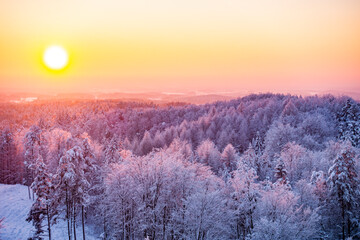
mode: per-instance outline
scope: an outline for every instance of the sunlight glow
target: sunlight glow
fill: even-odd
[[[50,69],[57,70],[63,69],[67,64],[68,62],[68,54],[66,50],[63,47],[55,45],[53,46],[51,46],[46,49],[43,56],[43,60],[46,66],[50,68]]]

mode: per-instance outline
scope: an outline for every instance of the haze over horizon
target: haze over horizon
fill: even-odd
[[[298,0],[284,1],[279,0],[233,1],[168,1],[162,0],[151,3],[143,0],[124,2],[112,0],[104,2],[83,0],[74,2],[69,0],[56,2],[41,0],[28,1],[27,0],[0,2],[0,92],[72,93],[77,92],[85,93],[98,91],[125,92],[186,92],[191,91],[224,92],[232,91],[296,93],[307,92],[360,92],[360,2],[352,0],[337,1],[333,0],[302,1]],[[42,61],[42,56],[46,48],[54,43],[63,46],[69,53],[69,65],[62,71],[56,72],[47,70]]]

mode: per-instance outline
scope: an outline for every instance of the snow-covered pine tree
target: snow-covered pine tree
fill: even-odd
[[[57,215],[56,209],[52,200],[54,191],[52,184],[52,179],[47,170],[46,166],[43,161],[43,160],[40,154],[34,165],[35,173],[35,177],[34,181],[31,185],[31,188],[36,195],[36,199],[32,206],[28,216],[27,221],[32,221],[36,229],[34,237],[36,239],[40,238],[43,232],[43,221],[46,217],[47,223],[47,229],[49,240],[51,240],[51,225],[52,219]]]
[[[353,142],[354,142],[353,146],[358,147],[360,147],[360,103],[357,103],[355,107],[353,107],[357,109],[355,115],[354,129]]]
[[[68,231],[69,239],[71,239],[71,231],[73,231],[74,239],[76,239],[76,217],[79,210],[78,208],[80,205],[83,213],[83,207],[87,205],[89,201],[89,193],[90,187],[89,180],[93,167],[91,161],[89,161],[89,153],[86,153],[85,158],[83,148],[76,146],[71,149],[66,152],[66,153],[60,160],[59,168],[57,174],[59,183],[58,190],[58,201],[61,202],[63,201],[65,196],[65,202],[64,202],[66,209],[66,218],[68,222]]]
[[[249,146],[248,150],[243,154],[251,155],[253,166],[252,166],[256,171],[257,175],[259,179],[257,180],[264,180],[267,176],[269,172],[272,172],[272,168],[273,168],[269,162],[267,157],[264,153],[265,148],[264,143],[264,139],[260,134],[258,130],[255,137],[249,145]]]
[[[58,182],[58,186],[56,186],[57,193],[56,194],[56,200],[60,207],[63,203],[65,206],[66,213],[65,217],[67,220],[68,235],[68,239],[71,240],[72,238],[72,200],[71,191],[74,185],[75,179],[75,166],[72,160],[73,156],[77,153],[72,149],[68,150],[64,156],[60,158],[60,159],[57,171],[56,176]]]
[[[336,221],[341,227],[341,235],[342,239],[348,238],[352,237],[352,233],[360,231],[359,224],[360,217],[359,214],[359,210],[360,193],[359,186],[360,182],[358,176],[355,166],[356,160],[355,152],[352,148],[350,142],[345,142],[342,150],[334,160],[333,164],[330,168],[328,173],[329,175],[327,182],[330,194],[330,205],[336,206],[339,210],[340,216],[338,216],[341,221]]]
[[[360,110],[358,104],[351,99],[348,99],[345,105],[340,112],[337,117],[338,119],[338,123],[339,139],[345,141],[345,140],[349,140],[353,146],[360,146]]]
[[[253,168],[249,167],[240,161],[236,170],[232,173],[233,177],[230,181],[232,190],[231,195],[232,198],[231,205],[235,219],[236,239],[245,239],[249,233],[250,235],[254,226],[253,216],[256,206],[257,202],[260,197],[259,191],[260,187],[255,181],[257,177],[256,172]]]
[[[18,167],[15,161],[16,161],[16,146],[14,142],[13,136],[11,132],[8,128],[5,128],[2,132],[0,136],[0,183],[14,183],[17,181],[16,174],[19,169],[17,169]]]
[[[254,149],[256,154],[259,156],[261,156],[264,150],[264,140],[261,136],[258,130],[256,133],[256,135],[251,144],[252,144],[253,148]]]
[[[34,171],[33,166],[35,162],[39,155],[39,150],[41,134],[41,129],[37,126],[35,125],[30,128],[29,132],[26,133],[24,140],[24,149],[25,153],[24,157],[25,173],[25,177],[24,182],[28,187],[29,198],[31,198],[30,193],[30,186],[33,181],[34,177]]]
[[[93,213],[92,215],[96,222],[101,223],[103,230],[102,234],[103,239],[107,239],[108,233],[108,226],[107,219],[109,211],[108,205],[106,200],[107,198],[105,179],[106,174],[107,176],[107,171],[102,168],[96,168],[96,171],[93,177],[92,181],[92,185],[89,191],[90,198],[90,202],[88,207],[88,211]]]
[[[79,166],[82,170],[81,173],[83,174],[78,177],[81,177],[80,182],[82,183],[81,186],[81,195],[79,195],[79,202],[81,206],[82,232],[83,230],[83,240],[85,240],[85,209],[90,203],[90,195],[89,195],[91,187],[92,181],[92,177],[95,171],[95,167],[94,164],[95,160],[95,156],[93,151],[89,142],[89,138],[84,138],[82,142],[83,156],[83,161],[79,162]]]
[[[280,159],[278,159],[278,162],[275,168],[275,173],[274,175],[277,183],[284,185],[288,185],[289,183],[287,175],[287,170],[285,168],[284,162]]]
[[[110,165],[108,164],[116,163],[120,160],[120,156],[119,151],[120,151],[118,142],[115,136],[114,137],[110,139],[110,140],[104,147],[104,161],[105,165]]]

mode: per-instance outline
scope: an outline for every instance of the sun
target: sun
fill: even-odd
[[[60,70],[66,67],[69,59],[67,51],[61,46],[57,45],[52,45],[54,46],[49,46],[44,52],[43,56],[43,60],[46,66],[51,69],[54,70]]]

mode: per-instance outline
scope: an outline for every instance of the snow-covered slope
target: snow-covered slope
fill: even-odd
[[[35,229],[32,224],[25,220],[32,204],[32,200],[29,200],[28,196],[27,187],[22,185],[8,185],[0,184],[0,218],[5,218],[2,224],[4,226],[0,230],[0,240],[25,240],[32,236]],[[67,239],[67,231],[66,222],[61,221],[52,227],[52,239],[58,240]],[[86,231],[88,240],[98,239],[91,235],[91,229],[87,228]],[[80,224],[77,230],[78,239],[82,239],[81,225]]]

